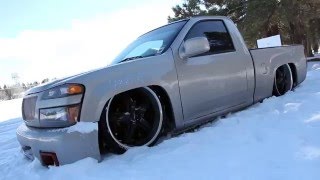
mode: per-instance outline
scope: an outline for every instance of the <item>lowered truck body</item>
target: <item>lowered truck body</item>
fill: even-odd
[[[86,157],[101,158],[102,151],[119,148],[126,149],[137,146],[154,144],[158,137],[166,133],[179,132],[224,114],[242,109],[273,95],[280,96],[298,86],[306,77],[306,60],[303,46],[289,46],[249,50],[234,23],[228,17],[196,17],[169,24],[142,35],[130,45],[108,66],[100,69],[66,78],[30,89],[25,95],[22,110],[25,123],[18,128],[17,137],[26,155],[30,157],[36,157],[45,165],[56,165],[70,163]],[[93,127],[91,131],[83,132],[80,127],[87,125]]]

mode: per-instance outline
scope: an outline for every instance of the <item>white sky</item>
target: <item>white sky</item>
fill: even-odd
[[[171,7],[179,3],[181,0],[163,0],[160,2],[151,2],[137,8],[125,8],[115,12],[102,14],[97,14],[94,18],[86,19],[74,20],[68,29],[36,30],[24,30],[16,36],[12,38],[0,38],[0,85],[7,84],[12,84],[11,73],[18,73],[21,82],[27,82],[40,81],[45,78],[61,77],[100,67],[107,65],[121,50],[133,40],[140,35],[159,26],[166,24],[168,15],[172,15]]]

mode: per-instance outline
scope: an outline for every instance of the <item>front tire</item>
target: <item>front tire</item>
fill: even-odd
[[[110,149],[116,149],[121,152],[133,147],[142,146],[150,146],[154,145],[160,136],[163,125],[163,108],[159,99],[157,95],[148,87],[144,87],[119,94],[110,99],[107,106],[105,110],[105,124],[104,128],[106,128],[105,132],[107,132],[106,139],[114,141],[108,145],[118,146]]]
[[[293,89],[293,75],[290,66],[287,64],[280,66],[276,71],[275,75],[274,82],[273,94],[276,96],[281,96],[290,91]]]

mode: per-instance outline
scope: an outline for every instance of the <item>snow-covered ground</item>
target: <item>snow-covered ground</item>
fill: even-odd
[[[228,116],[213,123],[207,124],[195,132],[183,134],[177,137],[168,139],[152,148],[145,147],[132,149],[123,155],[113,155],[105,156],[103,161],[99,164],[96,160],[88,158],[69,165],[47,168],[41,166],[39,161],[35,160],[31,162],[25,159],[21,153],[15,134],[15,130],[22,121],[20,113],[21,99],[10,101],[0,102],[0,179],[83,179],[221,179],[226,180],[231,179],[274,180],[295,179],[299,180],[320,179],[320,65],[314,62],[309,69],[307,80],[294,91],[282,97],[272,97],[243,111]]]

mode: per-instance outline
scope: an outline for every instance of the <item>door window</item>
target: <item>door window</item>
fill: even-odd
[[[185,39],[186,40],[197,37],[205,37],[208,39],[210,46],[210,51],[206,53],[200,55],[200,56],[228,52],[235,51],[235,50],[231,37],[226,28],[223,22],[224,21],[217,20],[215,21],[203,21],[195,24],[188,33]]]

